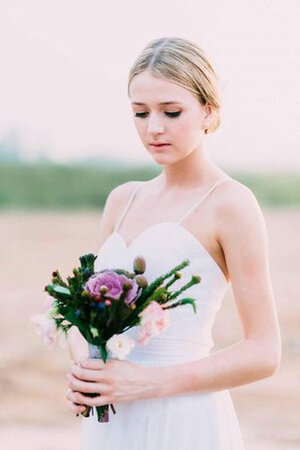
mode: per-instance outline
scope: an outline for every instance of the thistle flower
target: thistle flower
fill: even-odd
[[[148,282],[145,276],[140,274],[135,276],[135,279],[139,287],[144,288],[148,286]]]
[[[146,268],[146,264],[145,260],[143,256],[138,256],[134,258],[133,266],[134,272],[137,274],[141,274],[145,272]]]

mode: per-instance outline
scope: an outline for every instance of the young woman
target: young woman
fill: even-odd
[[[279,367],[281,355],[281,340],[269,270],[267,233],[261,209],[252,191],[246,186],[230,177],[214,163],[204,147],[205,135],[218,128],[220,104],[216,74],[202,49],[186,39],[170,37],[152,40],[138,57],[130,71],[128,90],[136,128],[143,145],[162,170],[159,176],[144,182],[131,181],[118,186],[108,196],[101,221],[99,257],[95,269],[122,267],[132,269],[133,257],[143,255],[147,262],[146,277],[150,281],[187,257],[191,264],[184,269],[183,283],[194,273],[201,275],[201,282],[189,289],[189,295],[197,300],[197,315],[189,305],[172,310],[170,327],[143,346],[135,346],[126,360],[111,359],[107,364],[87,357],[87,345],[76,332],[69,337],[74,361],[70,368],[67,397],[71,410],[78,414],[85,410],[85,405],[95,406],[114,403],[117,413],[110,413],[110,423],[98,423],[95,415],[82,419],[82,449],[90,450],[242,450],[244,445],[229,389],[271,376]],[[221,306],[224,295],[231,283],[243,331],[243,339],[228,347],[211,353],[213,342],[211,333],[216,315]],[[92,399],[83,394],[95,391],[100,395]],[[135,337],[136,327],[126,331],[131,337]]]

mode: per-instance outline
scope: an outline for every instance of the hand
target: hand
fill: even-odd
[[[105,364],[101,359],[81,358],[78,365],[73,362],[70,367],[70,372],[67,373],[68,383],[69,389],[66,396],[70,403],[69,405],[72,411],[79,414],[86,409],[81,405],[93,406],[98,406],[122,402],[139,400],[158,396],[159,392],[160,380],[158,372],[159,368],[153,367],[145,367],[125,360],[109,359]],[[91,397],[84,395],[86,393],[95,393],[99,395],[95,397]]]

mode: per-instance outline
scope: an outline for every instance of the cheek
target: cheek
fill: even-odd
[[[173,143],[175,150],[182,154],[188,154],[198,145],[201,138],[201,130],[195,125],[196,121],[191,120],[177,125],[174,129],[173,139]]]
[[[192,119],[188,119],[177,123],[178,124],[174,124],[173,130],[176,135],[178,141],[188,142],[193,141],[196,136],[196,135],[199,131],[195,125],[196,122]]]
[[[146,129],[145,121],[144,123],[142,120],[138,120],[134,119],[134,124],[137,131],[140,136],[141,136],[145,133]]]

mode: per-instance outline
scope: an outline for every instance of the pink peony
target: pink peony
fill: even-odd
[[[109,270],[95,274],[85,283],[85,290],[89,292],[94,299],[98,301],[102,299],[103,294],[101,294],[100,289],[104,286],[108,289],[105,295],[114,299],[118,300],[121,296],[124,283],[129,283],[131,286],[127,293],[126,299],[126,303],[129,304],[133,302],[136,297],[137,292],[139,287],[134,279],[127,278],[126,276],[125,276]]]
[[[54,320],[50,319],[49,318],[47,314],[37,314],[33,316],[32,316],[30,320],[35,325],[37,334],[41,336],[42,336],[44,343],[51,349],[53,348],[56,342],[57,338],[57,330],[56,325]]]
[[[152,301],[139,315],[141,318],[140,326],[141,324],[141,331],[137,341],[140,344],[146,344],[150,338],[157,335],[165,330],[170,324],[169,319],[168,311],[163,309],[161,305],[155,301]]]

